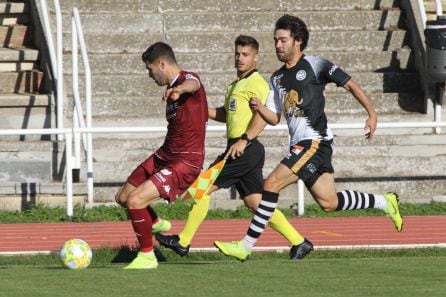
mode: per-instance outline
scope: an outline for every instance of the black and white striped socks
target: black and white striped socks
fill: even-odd
[[[363,209],[372,208],[383,209],[386,207],[387,203],[383,195],[378,195],[349,190],[345,190],[337,193],[338,201],[338,205],[336,211],[343,210],[348,210]]]
[[[270,218],[272,217],[277,205],[279,194],[274,192],[264,191],[262,197],[260,204],[253,217],[247,233],[242,242],[244,248],[249,251],[251,251],[257,240],[263,232],[267,225]]]

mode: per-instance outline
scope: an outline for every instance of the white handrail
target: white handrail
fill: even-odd
[[[436,7],[436,14],[437,16],[441,16],[443,13],[442,9],[442,5],[441,0],[437,0],[435,1]]]
[[[62,30],[63,32],[62,19],[62,15],[59,0],[53,0],[55,9],[56,17],[56,26],[57,62],[57,86],[56,121],[57,128],[63,128],[63,119],[64,114],[63,112],[64,98],[63,79],[64,81],[63,74],[64,76],[63,67],[63,37]],[[62,135],[57,135],[58,140],[62,140]]]
[[[82,106],[79,93],[79,86],[78,79],[79,81],[78,66],[78,34],[74,17],[71,18],[72,30],[72,82],[73,104],[72,126],[75,128],[85,128],[84,113],[83,115]],[[74,169],[81,169],[81,151],[80,147],[81,139],[81,134],[78,133],[74,135]],[[86,137],[87,136],[83,135],[83,140],[84,150],[87,151],[87,144]]]
[[[434,120],[437,122],[441,122],[442,112],[442,107],[439,102],[435,102],[434,113]],[[442,6],[442,4],[440,0],[436,0],[435,2],[436,6],[436,13],[437,17],[443,15]],[[435,133],[440,134],[441,132],[441,128],[437,128],[439,127],[435,128]],[[438,84],[437,87],[438,88],[439,88]]]
[[[57,64],[57,60],[54,47],[54,42],[53,42],[51,26],[50,26],[48,10],[46,0],[40,0],[41,12],[43,29],[48,48],[50,58],[50,62],[53,73],[56,78],[57,76],[57,71],[58,69]]]
[[[56,83],[56,122],[57,128],[63,128],[63,97],[64,99],[63,90],[63,60],[62,31],[62,14],[58,0],[54,0],[55,11],[56,15],[56,32],[57,54],[55,49],[52,34],[51,26],[50,26],[48,10],[46,0],[40,0],[41,12],[43,29],[48,48],[51,67]],[[58,140],[61,140],[62,135],[57,135]]]
[[[86,111],[86,125],[87,129],[92,129],[92,122],[91,77],[91,73],[87,50],[82,27],[79,15],[78,9],[73,6],[72,13],[72,26],[73,30],[72,35],[76,35],[76,41],[73,36],[73,50],[76,44],[76,51],[73,51],[73,96],[75,92],[78,94],[78,86],[74,86],[75,77],[76,77],[76,83],[78,79],[77,64],[77,43],[79,43],[85,74],[85,89]],[[93,168],[92,137],[91,133],[87,131],[86,134],[86,148],[87,170],[87,200],[89,203],[93,203]],[[81,108],[80,100],[75,100],[76,109],[80,112]],[[83,115],[78,114],[78,118],[83,122]],[[76,56],[76,61],[74,60],[74,56]],[[76,74],[74,72],[76,66]]]
[[[418,0],[417,3],[418,3],[418,7],[420,14],[423,30],[427,29],[426,28],[427,17],[423,0]],[[440,122],[442,121],[441,116],[442,118],[442,107],[437,100],[434,100],[434,121],[436,122]],[[442,5],[441,0],[435,0],[436,12],[437,17],[442,15],[443,14],[442,9]],[[435,126],[434,131],[437,135],[441,133],[441,129],[440,127],[436,127]]]
[[[425,29],[426,25],[427,18],[425,9],[424,2],[423,0],[418,0],[417,3],[418,3],[418,7],[420,14],[422,25],[423,26],[423,30]]]

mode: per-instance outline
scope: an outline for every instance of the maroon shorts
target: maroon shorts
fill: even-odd
[[[138,166],[131,174],[126,181],[136,187],[137,187],[149,179],[155,185],[162,198],[170,202],[174,202],[177,198],[180,195],[190,186],[200,173],[201,169],[183,163],[178,161],[166,161],[161,159],[154,154],[153,154]]]

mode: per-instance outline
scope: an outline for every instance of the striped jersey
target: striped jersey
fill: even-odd
[[[333,82],[339,86],[343,86],[349,81],[351,77],[339,67],[325,59],[319,57],[302,55],[301,59],[293,67],[288,69],[284,66],[272,74],[270,81],[270,90],[266,106],[275,113],[281,113],[285,117],[289,129],[290,141],[290,145],[294,145],[301,141],[307,139],[330,140],[334,137],[327,125],[327,119],[324,111],[325,105],[325,98],[324,91],[326,84]]]

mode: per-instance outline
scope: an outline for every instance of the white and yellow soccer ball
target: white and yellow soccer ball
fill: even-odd
[[[92,259],[92,251],[88,243],[80,239],[72,239],[65,242],[60,249],[59,254],[61,260],[63,265],[67,268],[72,269],[83,269],[87,268],[90,264]]]

